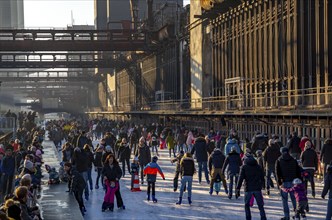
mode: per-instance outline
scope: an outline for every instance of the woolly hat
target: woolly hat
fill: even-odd
[[[30,179],[31,182],[32,178],[30,174],[26,174],[24,175],[23,175],[21,179]]]
[[[27,170],[32,170],[34,165],[33,164],[32,162],[28,160],[24,160],[24,168],[29,169]]]
[[[282,147],[280,150],[280,151],[283,155],[283,153],[288,153],[289,151],[290,150],[286,147]]]
[[[41,150],[37,149],[35,155],[36,153],[36,156],[40,157],[42,154]]]
[[[158,158],[157,156],[153,156],[152,159],[153,162],[157,162]]]

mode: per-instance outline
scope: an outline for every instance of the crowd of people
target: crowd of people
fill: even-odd
[[[157,172],[165,179],[162,169],[157,163],[160,149],[168,148],[170,163],[176,163],[176,167],[173,182],[174,192],[180,189],[177,205],[182,205],[184,192],[187,191],[188,203],[192,204],[192,186],[194,174],[198,172],[198,181],[201,185],[203,172],[209,188],[208,192],[212,195],[214,191],[218,194],[222,185],[226,195],[229,199],[238,198],[243,184],[244,188],[245,211],[246,219],[251,219],[251,213],[250,209],[255,199],[260,211],[261,219],[267,219],[264,209],[263,194],[268,197],[271,193],[270,188],[278,187],[283,205],[284,220],[291,219],[290,210],[288,206],[288,194],[292,202],[295,219],[306,219],[306,212],[309,212],[308,191],[308,184],[311,184],[311,196],[316,198],[315,181],[315,174],[321,169],[324,174],[324,189],[320,197],[324,198],[329,192],[329,198],[326,219],[331,219],[332,201],[332,139],[327,139],[318,157],[315,147],[308,136],[299,137],[295,131],[289,137],[287,143],[283,144],[276,133],[270,137],[266,134],[259,132],[249,141],[242,142],[234,129],[227,136],[214,131],[212,127],[207,134],[186,128],[185,126],[172,128],[153,123],[148,126],[98,119],[87,121],[54,121],[49,123],[47,128],[50,133],[50,137],[62,152],[65,169],[72,178],[68,185],[68,191],[74,193],[83,216],[86,211],[83,198],[89,201],[89,189],[103,187],[105,195],[102,211],[114,210],[114,196],[116,199],[118,208],[125,209],[124,203],[121,196],[119,179],[126,175],[126,169],[134,181],[134,174],[139,173],[141,184],[147,181],[147,200],[157,202],[155,186]],[[92,180],[91,174],[93,167],[97,174],[95,181]],[[95,146],[91,143],[96,140],[100,142]],[[61,139],[67,140],[61,147]],[[194,167],[196,159],[198,170]],[[181,179],[181,186],[179,187],[179,179]],[[150,194],[152,190],[152,198]]]
[[[44,130],[35,126],[34,118],[25,119],[25,123],[21,123],[16,134],[16,138],[7,142],[2,141],[0,144],[0,199],[2,203],[0,207],[0,219],[30,220],[34,219],[35,220],[41,219],[40,211],[37,202],[41,187],[42,169],[41,167],[43,163],[43,148],[42,144],[44,135]],[[13,113],[8,111],[5,117],[13,117]],[[23,127],[28,124],[30,126]],[[32,114],[30,113],[25,116]]]

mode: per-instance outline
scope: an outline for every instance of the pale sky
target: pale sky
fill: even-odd
[[[64,28],[71,24],[71,11],[72,11],[75,25],[94,25],[94,0],[24,0],[25,26],[27,28],[52,28],[50,27]],[[184,5],[188,4],[191,0],[184,0]]]

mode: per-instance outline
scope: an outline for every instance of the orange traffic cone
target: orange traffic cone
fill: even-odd
[[[139,179],[138,172],[135,172],[134,180],[133,183],[133,187],[131,191],[134,192],[136,192],[141,191],[139,183]]]

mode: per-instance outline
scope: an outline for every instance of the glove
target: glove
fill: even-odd
[[[165,180],[165,178],[162,179]]]
[[[325,196],[322,195],[322,197],[321,195],[322,199],[325,199]]]
[[[240,198],[240,190],[238,189],[236,189],[235,194],[236,200],[239,196]]]

